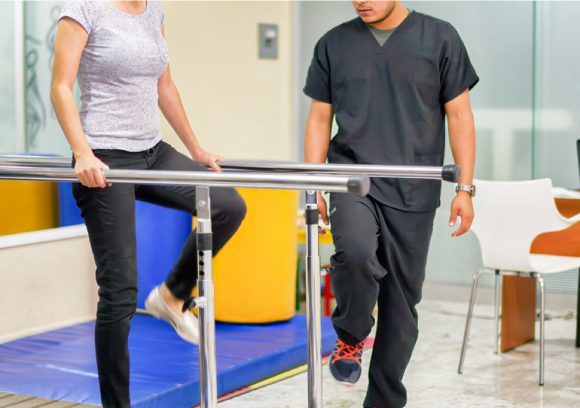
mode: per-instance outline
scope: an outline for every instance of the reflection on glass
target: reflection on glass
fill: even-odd
[[[534,149],[533,162],[534,178],[551,177],[554,186],[576,189],[580,188],[576,142],[580,137],[580,55],[577,51],[580,34],[580,27],[577,23],[577,19],[580,14],[580,2],[536,2],[535,50],[534,103],[535,107],[534,124]],[[574,270],[563,273],[546,275],[546,288],[563,292],[575,293],[578,287],[578,270]]]
[[[26,127],[28,151],[32,153],[55,154],[66,154],[68,150],[66,142],[59,125],[50,101],[50,88],[52,65],[54,54],[54,45],[57,21],[63,2],[59,1],[45,1],[41,2],[25,2],[25,19],[26,23],[25,48],[26,107]]]
[[[580,34],[580,27],[577,22],[580,11],[580,2],[538,2],[536,17],[536,48],[535,103],[536,110],[535,121],[534,160],[534,177],[551,177],[554,185],[569,188],[579,188],[576,140],[580,138],[580,55],[577,51]]]

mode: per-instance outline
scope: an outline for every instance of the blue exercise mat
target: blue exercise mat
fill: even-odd
[[[0,345],[0,391],[79,403],[100,405],[100,401],[94,348],[94,322],[89,322],[20,339]],[[146,316],[138,315],[133,318],[129,344],[131,356],[131,395],[133,408],[189,408],[199,403],[198,348],[181,340],[168,323]],[[307,362],[307,341],[306,320],[304,316],[297,316],[287,322],[259,325],[241,325],[217,323],[216,328],[217,341],[218,393],[223,395]],[[329,318],[323,318],[322,323],[323,354],[329,354],[333,348],[336,337]]]

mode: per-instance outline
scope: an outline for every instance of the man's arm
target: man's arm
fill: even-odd
[[[444,105],[445,111],[447,116],[450,144],[455,163],[461,168],[460,184],[473,184],[473,178],[475,159],[475,131],[473,114],[471,108],[469,95],[469,91],[467,90]],[[469,230],[474,216],[470,193],[459,191],[451,204],[451,213],[449,223],[450,227],[456,224],[457,215],[461,217],[461,226],[451,234],[455,237],[460,236]]]
[[[329,147],[333,114],[333,108],[331,104],[315,100],[312,100],[308,118],[306,123],[305,142],[305,149],[304,151],[305,161],[311,163],[325,163],[327,156]],[[329,224],[326,203],[321,194],[318,192],[318,208],[322,219],[325,224]]]

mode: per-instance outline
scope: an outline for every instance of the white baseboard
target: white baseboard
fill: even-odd
[[[49,324],[37,326],[23,330],[11,333],[7,335],[0,335],[0,344],[4,343],[21,338],[38,334],[53,330],[60,329],[69,326],[93,320],[95,320],[95,314],[84,316],[72,319],[62,321],[58,322],[53,322]]]
[[[426,281],[423,287],[423,298],[431,300],[444,300],[464,303],[467,305],[469,301],[471,290],[471,286],[452,283],[448,283],[432,282]],[[567,294],[548,292],[546,294],[546,308],[571,311],[577,311],[577,296],[573,294]],[[489,304],[493,304],[494,300],[494,291],[492,287],[481,285],[478,288],[476,301],[479,303]]]

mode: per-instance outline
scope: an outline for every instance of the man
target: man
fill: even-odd
[[[475,156],[475,133],[468,91],[479,81],[459,35],[450,24],[417,12],[408,11],[399,1],[352,1],[359,18],[334,27],[317,42],[304,91],[312,100],[305,136],[305,159],[309,162],[404,165],[441,165],[444,157],[445,132],[444,123],[447,115],[450,142],[455,162],[461,167],[462,175],[451,208],[450,227],[461,217],[461,225],[451,234],[458,237],[469,230],[473,216],[471,197],[475,191],[472,185]],[[352,386],[360,377],[363,342],[375,324],[371,312],[378,301],[378,318],[376,335],[369,371],[369,385],[364,406],[396,408],[405,406],[407,398],[402,379],[418,335],[416,306],[420,300],[429,243],[436,209],[439,205],[441,182],[430,180],[374,179],[369,196],[363,198],[347,194],[332,194],[330,198],[330,218],[336,251],[332,258],[332,282],[338,304],[332,318],[338,339],[329,364],[332,375],[339,382]],[[328,223],[326,201],[319,195],[319,211],[324,222]],[[331,141],[330,134],[333,115],[338,125],[338,132]]]

